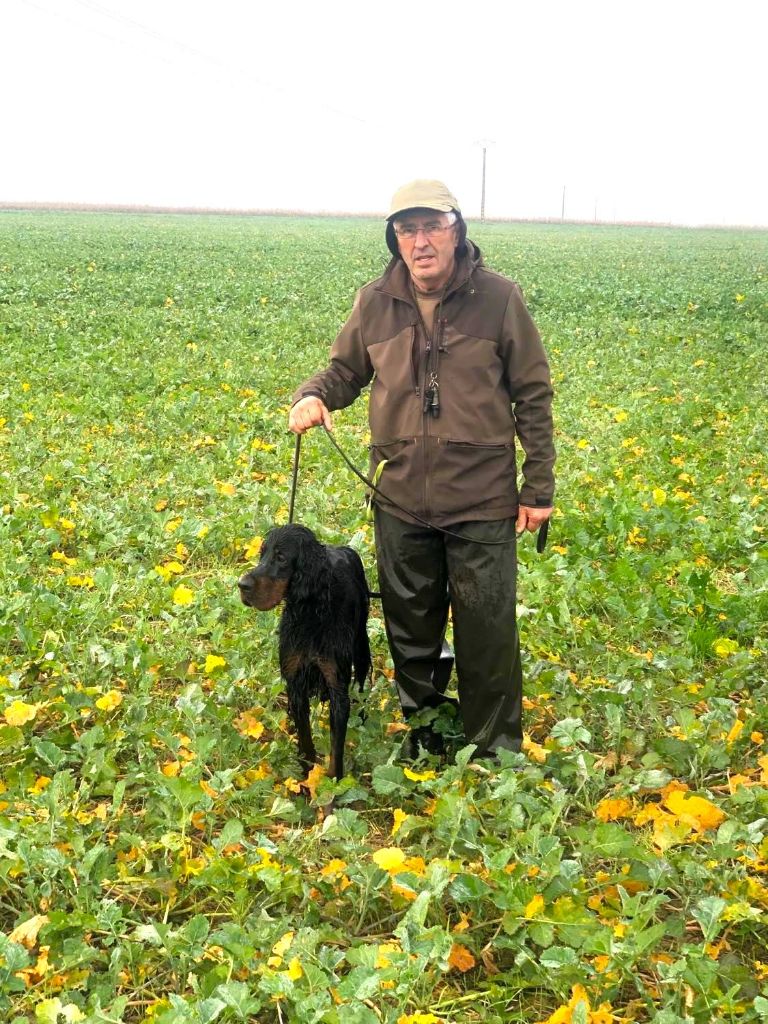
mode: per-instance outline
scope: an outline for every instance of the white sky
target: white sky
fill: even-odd
[[[475,0],[471,2],[319,0],[0,0],[0,201],[58,201],[382,212],[396,186],[418,176],[445,179],[470,218],[479,214],[482,157],[478,139],[494,140],[488,149],[486,216],[559,217],[564,185],[568,217],[631,220],[768,225],[768,54],[768,5],[762,0],[570,0]]]

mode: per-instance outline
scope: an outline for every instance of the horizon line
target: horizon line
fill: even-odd
[[[96,203],[53,201],[0,201],[0,211],[21,212],[58,212],[203,215],[258,217],[260,216],[305,218],[310,217],[333,219],[373,219],[385,221],[386,217],[381,211],[358,212],[334,210],[306,210],[295,208],[254,208],[179,206],[169,206],[158,204],[116,203]],[[588,219],[561,217],[517,217],[487,216],[483,219],[468,217],[474,224],[505,223],[593,226],[680,228],[695,230],[768,230],[768,225],[752,224],[721,224],[708,222],[693,224],[684,224],[673,221]]]

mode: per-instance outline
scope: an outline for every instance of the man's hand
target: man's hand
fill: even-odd
[[[289,416],[289,430],[297,434],[302,434],[314,426],[324,425],[329,431],[333,428],[330,412],[322,401],[315,396],[309,396],[300,400],[291,408]]]
[[[531,507],[520,505],[516,522],[516,532],[518,536],[522,535],[525,531],[536,532],[543,523],[551,517],[553,511],[553,507]]]

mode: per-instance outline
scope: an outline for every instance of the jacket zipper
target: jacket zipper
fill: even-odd
[[[423,432],[423,457],[424,461],[423,480],[423,505],[425,517],[429,518],[430,512],[429,490],[428,486],[429,474],[429,418],[439,416],[439,395],[438,364],[443,328],[446,319],[441,316],[444,296],[440,300],[435,313],[432,333],[428,332],[418,301],[414,301],[426,342],[424,366],[424,384],[422,412]],[[419,391],[417,384],[416,393],[418,399]]]
[[[411,328],[411,353],[410,357],[412,382],[417,400],[421,399],[421,390],[418,379],[418,369],[419,357],[418,348],[417,325],[412,323]]]

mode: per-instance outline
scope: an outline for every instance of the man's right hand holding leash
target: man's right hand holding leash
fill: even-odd
[[[308,396],[297,402],[290,410],[288,426],[289,430],[297,434],[302,434],[313,427],[323,425],[328,431],[332,430],[331,414],[321,399],[315,396]]]

